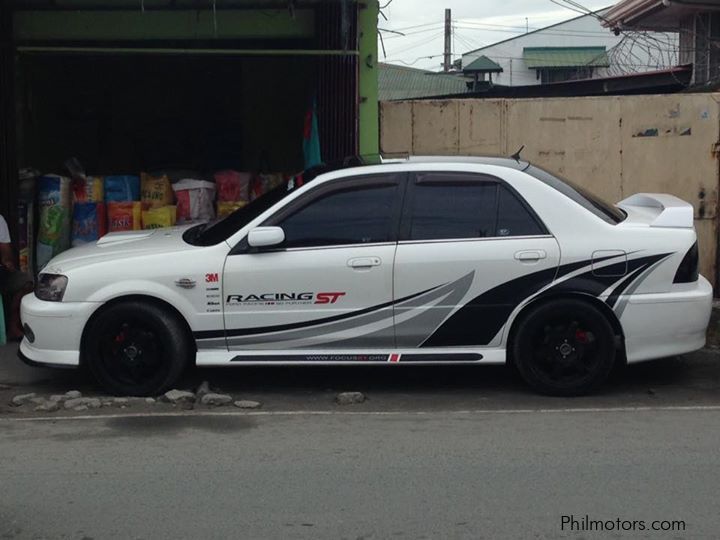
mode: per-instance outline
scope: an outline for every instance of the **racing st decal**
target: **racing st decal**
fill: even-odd
[[[333,304],[346,295],[346,292],[282,292],[243,294],[229,294],[226,298],[226,304],[234,306],[257,305],[296,305],[319,304]]]

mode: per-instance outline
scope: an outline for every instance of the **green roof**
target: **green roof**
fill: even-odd
[[[464,72],[502,72],[503,68],[498,64],[486,56],[482,55],[474,60],[468,65],[462,68]]]
[[[378,73],[378,100],[383,101],[438,96],[468,92],[467,81],[462,75],[455,75],[435,72],[391,64],[380,63]]]
[[[609,67],[609,62],[605,46],[598,46],[596,47],[527,47],[523,49],[523,58],[528,68],[532,69],[545,68],[580,67],[582,66],[605,67]]]

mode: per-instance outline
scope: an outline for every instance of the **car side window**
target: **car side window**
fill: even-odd
[[[496,227],[496,236],[528,236],[545,234],[545,231],[536,218],[530,213],[526,207],[510,189],[502,185],[498,185],[498,219]]]
[[[527,208],[510,189],[498,182],[491,179],[481,179],[476,176],[459,173],[427,173],[418,175],[415,183],[409,205],[409,232],[407,236],[409,240],[467,239],[475,238],[506,237],[544,234],[543,228]]]
[[[288,248],[311,247],[384,242],[394,240],[394,227],[399,194],[398,183],[379,183],[340,188],[323,195],[276,223],[284,230],[286,239],[283,246]]]
[[[496,219],[496,207],[497,185],[489,182],[435,182],[431,180],[415,184],[411,206],[411,221],[410,240],[477,238],[493,236],[494,226]]]

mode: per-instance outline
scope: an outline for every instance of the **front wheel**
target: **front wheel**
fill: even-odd
[[[115,395],[147,396],[160,394],[177,382],[183,371],[192,360],[194,349],[185,329],[178,316],[155,305],[139,301],[128,301],[111,305],[92,319],[85,335],[83,350],[83,359],[96,379],[106,390]]]
[[[531,387],[544,394],[561,396],[584,395],[595,389],[607,379],[613,367],[616,354],[614,331],[607,319],[597,308],[581,300],[563,299],[540,305],[530,311],[520,322],[511,345],[515,364],[521,376]]]

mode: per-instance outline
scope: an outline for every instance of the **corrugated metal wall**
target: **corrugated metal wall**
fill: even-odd
[[[0,212],[6,219],[11,229],[11,235],[15,238],[17,178],[14,84],[15,86],[14,67],[14,52],[12,35],[12,14],[5,2],[0,2]]]
[[[693,204],[700,250],[701,272],[716,285],[716,255],[718,248],[718,216],[720,164],[715,149],[720,140],[720,94],[674,94],[670,95],[525,99],[477,99],[398,101],[381,103],[381,152],[387,156],[395,154],[436,155],[493,155],[508,156],[523,145],[523,158],[575,182],[613,203],[638,192],[671,193]]]
[[[322,158],[326,161],[332,161],[358,154],[358,56],[354,55],[320,57],[318,71],[317,104]],[[328,2],[318,7],[316,24],[317,34],[317,48],[328,50],[358,50],[358,35],[357,22],[358,6],[356,2]]]

